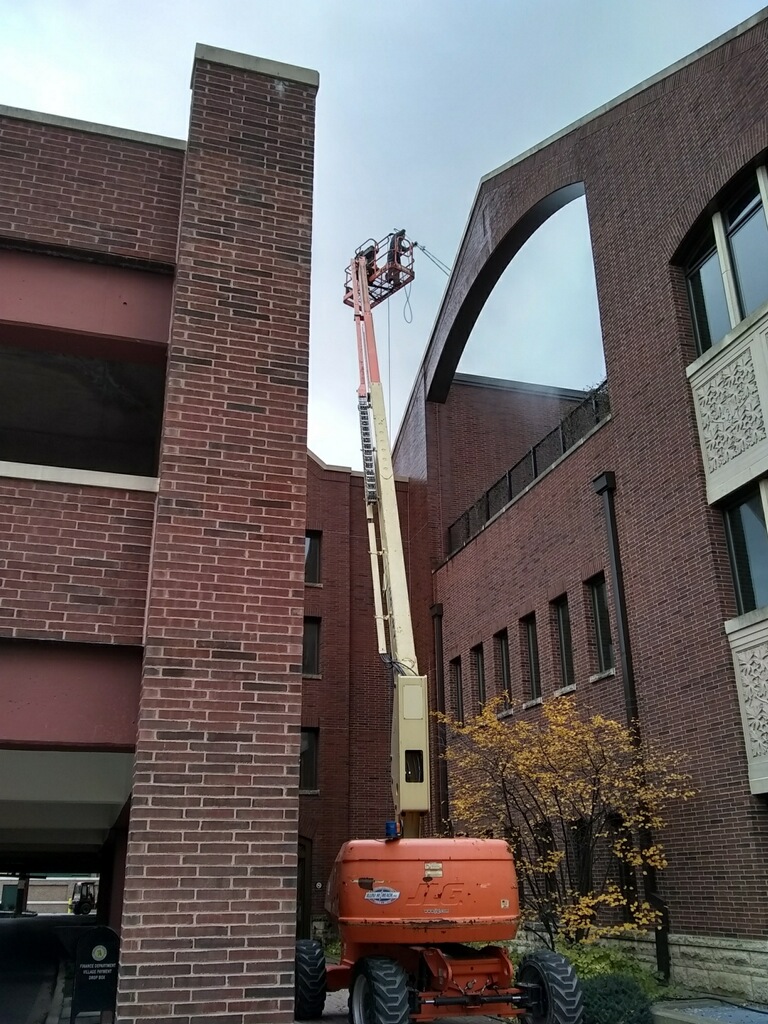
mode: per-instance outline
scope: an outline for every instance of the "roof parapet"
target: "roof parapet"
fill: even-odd
[[[12,118],[87,133],[108,136],[142,144],[185,151],[187,144],[185,140],[151,134],[47,113],[8,106],[0,105],[0,117]]]

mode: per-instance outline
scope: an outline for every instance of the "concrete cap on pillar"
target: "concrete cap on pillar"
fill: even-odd
[[[317,88],[319,87],[319,73],[315,70],[305,68],[204,44],[198,43],[195,50],[195,62],[201,60],[238,68],[282,80],[290,81]]]

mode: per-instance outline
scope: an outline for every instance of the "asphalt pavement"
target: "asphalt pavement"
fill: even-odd
[[[0,918],[0,1006],[2,1010],[2,1024],[43,1024],[46,1018],[56,980],[59,956],[58,942],[52,931],[49,918]]]

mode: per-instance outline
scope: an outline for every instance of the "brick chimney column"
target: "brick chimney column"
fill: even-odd
[[[280,1024],[293,1020],[293,968],[306,475],[306,431],[315,72],[209,47],[197,47],[192,84],[192,102],[179,228],[177,274],[170,335],[165,413],[145,631],[145,647],[125,885],[118,1021],[177,1021],[187,1024]]]

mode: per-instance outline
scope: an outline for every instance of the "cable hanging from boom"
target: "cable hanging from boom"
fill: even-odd
[[[447,276],[449,276],[451,272],[451,268],[441,260],[434,254],[429,251],[422,243],[413,242],[413,247],[418,248],[423,252],[425,256]]]

